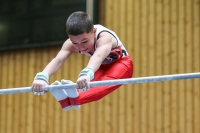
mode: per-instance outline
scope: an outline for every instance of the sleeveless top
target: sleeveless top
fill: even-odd
[[[114,32],[103,26],[98,24],[99,25],[94,25],[94,28],[96,28],[96,39],[94,40],[98,40],[99,39],[99,35],[103,32],[107,32],[114,36],[115,37],[117,41],[117,45],[116,47],[111,49],[110,54],[106,57],[102,63],[103,64],[110,64],[118,60],[119,59],[124,57],[128,55],[127,51],[118,37],[115,32]],[[92,56],[92,54],[88,53],[83,53],[88,56]],[[96,50],[96,42],[94,45],[94,50]]]

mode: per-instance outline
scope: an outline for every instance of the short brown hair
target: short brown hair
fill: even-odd
[[[92,31],[93,29],[93,22],[89,15],[87,13],[80,11],[76,12],[75,12],[71,14],[67,20],[66,25],[66,31],[68,35],[79,35],[84,33],[88,33]]]

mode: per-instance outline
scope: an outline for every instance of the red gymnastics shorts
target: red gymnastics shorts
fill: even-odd
[[[95,73],[94,79],[90,82],[96,81],[111,80],[128,78],[132,78],[133,73],[134,69],[132,60],[131,60],[130,56],[126,56],[122,58],[111,64],[101,65],[100,67]],[[71,104],[76,105],[80,105],[91,102],[96,101],[102,98],[115,90],[121,86],[122,85],[113,85],[111,86],[99,86],[91,87],[90,90],[82,92],[79,92],[79,96],[76,98],[70,98],[70,99]],[[61,106],[64,108],[64,105],[61,104],[66,102],[64,98],[64,100],[60,101]],[[70,100],[68,99],[66,99],[66,100]]]

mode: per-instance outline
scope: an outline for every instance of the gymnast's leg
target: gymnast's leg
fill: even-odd
[[[120,79],[127,78],[131,78],[133,73],[133,65],[131,60],[129,56],[127,57],[125,57],[119,60],[118,61],[111,65],[102,65],[99,69],[95,74],[95,77],[93,81],[108,80]],[[122,85],[113,85],[111,86],[105,86],[91,87],[91,89],[87,91],[83,92],[79,92],[79,96],[76,98],[70,98],[70,101],[77,105],[80,105],[91,102],[96,101],[102,98],[115,90],[121,86]]]

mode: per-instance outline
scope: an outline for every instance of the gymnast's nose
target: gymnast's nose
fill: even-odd
[[[79,44],[78,47],[80,51],[82,51],[86,48],[81,44]]]

